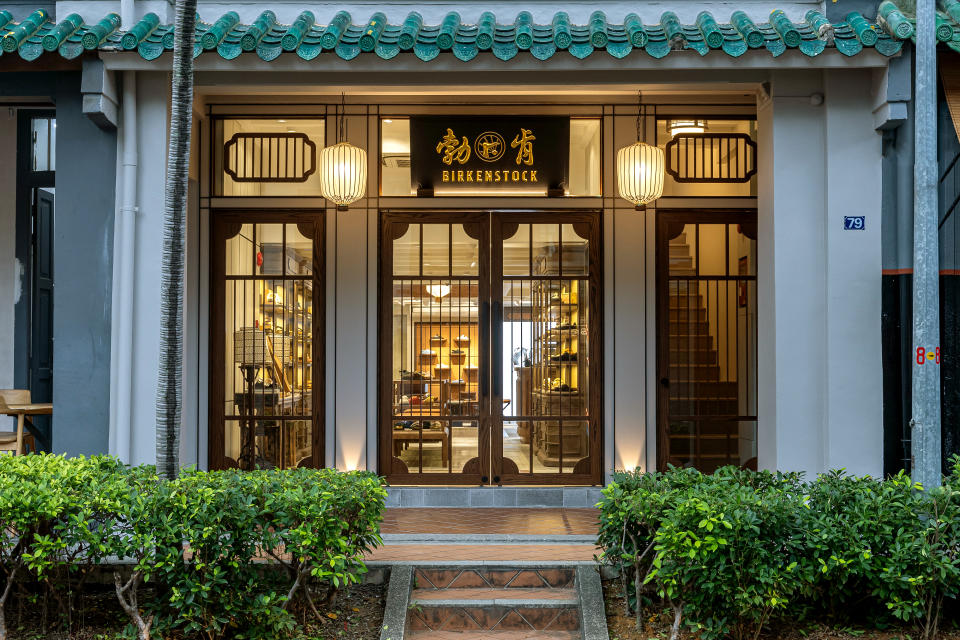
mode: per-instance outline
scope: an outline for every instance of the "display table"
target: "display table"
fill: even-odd
[[[393,429],[393,453],[395,457],[399,457],[403,449],[408,448],[411,442],[420,442],[422,434],[422,443],[439,441],[441,444],[441,461],[446,466],[449,456],[449,435],[446,428],[441,429],[407,430]]]

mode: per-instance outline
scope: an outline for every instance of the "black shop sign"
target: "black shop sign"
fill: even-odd
[[[410,120],[412,186],[419,194],[534,195],[563,195],[567,182],[569,158],[569,118],[554,116],[516,116],[494,117],[466,116],[414,116]]]

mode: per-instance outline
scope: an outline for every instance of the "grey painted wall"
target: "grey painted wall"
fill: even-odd
[[[115,194],[116,133],[102,131],[82,113],[79,72],[57,74],[56,90],[58,134],[57,139],[54,324],[54,389],[53,450],[73,455],[103,453],[108,450],[112,279],[112,258]]]

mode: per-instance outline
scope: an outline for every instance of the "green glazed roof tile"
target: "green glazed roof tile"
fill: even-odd
[[[675,12],[665,10],[657,22],[645,24],[636,13],[614,17],[595,10],[584,25],[573,23],[567,13],[558,11],[548,23],[537,23],[529,11],[521,11],[505,23],[488,11],[474,24],[464,22],[460,14],[451,11],[439,24],[425,24],[420,13],[412,12],[397,24],[391,24],[382,11],[358,20],[345,11],[338,12],[327,24],[318,24],[312,11],[302,11],[291,24],[280,24],[272,10],[263,11],[252,24],[242,24],[236,11],[197,23],[195,55],[217,55],[226,60],[242,59],[246,53],[268,62],[287,52],[309,61],[329,54],[347,60],[370,53],[386,61],[409,53],[426,62],[448,54],[464,63],[486,53],[505,61],[525,54],[543,62],[561,54],[583,59],[600,51],[618,59],[634,54],[660,59],[670,54],[743,56],[749,49],[764,49],[776,58],[791,49],[813,58],[831,47],[850,57],[870,48],[886,56],[898,54],[905,40],[915,37],[913,12],[904,7],[910,0],[882,0],[874,22],[853,11],[842,22],[832,23],[819,11],[810,9],[800,22],[794,22],[781,10],[773,10],[766,21],[756,22],[742,10],[723,17],[703,10],[691,25],[682,23]],[[17,52],[24,59],[33,60],[50,51],[69,59],[88,51],[134,51],[150,61],[173,49],[173,28],[151,13],[127,28],[114,13],[86,24],[74,13],[55,23],[42,9],[16,23],[9,11],[0,10],[0,54]],[[938,0],[937,39],[960,51],[960,0]]]

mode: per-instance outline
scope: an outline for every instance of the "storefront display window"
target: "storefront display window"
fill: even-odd
[[[308,119],[289,116],[276,118],[242,118],[218,119],[214,121],[213,168],[214,195],[227,197],[240,196],[250,197],[293,196],[317,196],[321,194],[319,173],[317,163],[319,155],[325,144],[325,121],[321,119]]]

